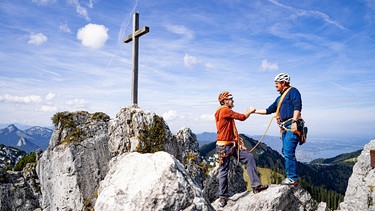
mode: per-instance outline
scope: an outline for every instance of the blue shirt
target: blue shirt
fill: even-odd
[[[298,110],[301,111],[302,109],[302,101],[300,92],[295,88],[293,86],[286,95],[282,103],[280,108],[280,112],[279,117],[280,115],[280,120],[283,121],[287,120],[293,117],[294,111],[294,110]],[[276,112],[279,100],[280,100],[282,93],[276,99],[266,110],[266,114],[270,114]]]

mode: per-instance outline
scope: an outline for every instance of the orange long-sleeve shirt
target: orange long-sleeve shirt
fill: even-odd
[[[222,106],[216,111],[215,116],[217,131],[217,140],[224,141],[232,141],[236,139],[236,135],[233,130],[235,126],[235,124],[234,119],[242,121],[246,120],[246,115],[244,114],[238,113],[234,111],[230,108],[226,106]]]

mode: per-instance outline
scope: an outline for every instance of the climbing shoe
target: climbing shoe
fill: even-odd
[[[225,198],[220,198],[219,202],[219,206],[222,207],[224,207],[227,203],[227,199]]]
[[[298,182],[293,180],[289,178],[286,178],[282,183],[281,181],[281,185],[290,185],[297,186],[298,184]]]
[[[255,194],[267,189],[269,186],[267,185],[260,185],[256,187],[253,187],[252,189],[254,194]]]

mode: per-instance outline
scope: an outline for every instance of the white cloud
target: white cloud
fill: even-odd
[[[171,32],[179,35],[183,35],[184,38],[189,40],[193,38],[194,38],[194,32],[187,28],[187,27],[180,25],[168,25],[166,26],[167,30]]]
[[[92,23],[88,24],[84,27],[78,30],[77,35],[77,39],[81,41],[81,44],[87,47],[94,49],[98,49],[105,45],[105,44],[109,37],[107,33],[108,29],[104,25],[90,24]]]
[[[40,103],[42,100],[40,96],[35,95],[31,95],[22,97],[18,96],[13,96],[6,94],[2,96],[0,96],[0,101],[8,103],[23,103],[27,104],[32,103]]]
[[[208,121],[213,122],[214,120],[214,115],[212,114],[203,114],[195,120],[200,121]]]
[[[77,99],[70,100],[65,103],[65,104],[69,106],[69,109],[74,110],[78,110],[82,109],[83,110],[87,109],[87,107],[88,101],[83,99],[79,99],[75,98]]]
[[[90,18],[86,9],[80,5],[79,1],[77,0],[68,0],[68,3],[74,5],[76,8],[76,12],[80,15],[84,17],[87,21],[90,21]],[[91,7],[90,6],[90,4],[88,6],[90,7],[91,9],[93,5],[91,5]],[[91,4],[93,2],[90,1]]]
[[[71,33],[71,30],[67,24],[66,23],[59,26],[60,31],[68,33]]]
[[[55,106],[51,106],[46,105],[42,106],[41,105],[40,111],[45,112],[55,112],[59,109]]]
[[[274,0],[269,0],[274,4],[289,10],[293,12],[298,16],[310,16],[318,18],[324,21],[329,24],[331,24],[341,29],[346,30],[346,28],[340,24],[340,23],[330,19],[330,17],[326,14],[319,11],[311,10],[307,10],[297,9],[280,3]]]
[[[279,67],[277,63],[273,63],[273,65],[271,62],[267,62],[269,61],[265,59],[263,60],[262,61],[260,68],[263,71],[270,71],[279,70]]]
[[[177,115],[177,112],[174,110],[169,110],[169,111],[165,113],[162,115],[165,121],[170,121],[176,119]]]
[[[206,63],[205,66],[206,68],[211,69],[215,67],[215,65],[211,63]]]
[[[184,66],[189,68],[198,63],[199,63],[198,59],[195,57],[185,53],[184,60]]]
[[[45,99],[48,101],[52,100],[56,95],[55,93],[50,92],[46,95]]]
[[[88,4],[88,7],[92,9],[94,5],[94,4],[93,0],[90,0]]]
[[[45,34],[39,33],[37,34],[30,34],[28,43],[31,44],[36,45],[40,45],[44,43],[48,40],[47,36],[43,35]]]

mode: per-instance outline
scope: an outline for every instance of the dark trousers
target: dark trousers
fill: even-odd
[[[261,185],[260,179],[259,179],[257,170],[255,160],[252,154],[246,150],[240,150],[239,155],[239,160],[241,163],[246,165],[247,173],[252,187],[256,187],[260,185]],[[228,198],[228,174],[230,165],[230,159],[232,155],[235,159],[238,159],[237,154],[238,149],[235,149],[233,154],[230,156],[225,157],[222,159],[222,163],[219,168],[219,197],[222,198]],[[225,150],[226,154],[230,154],[232,150],[232,146],[225,146]],[[220,147],[217,147],[218,152],[220,151]]]

